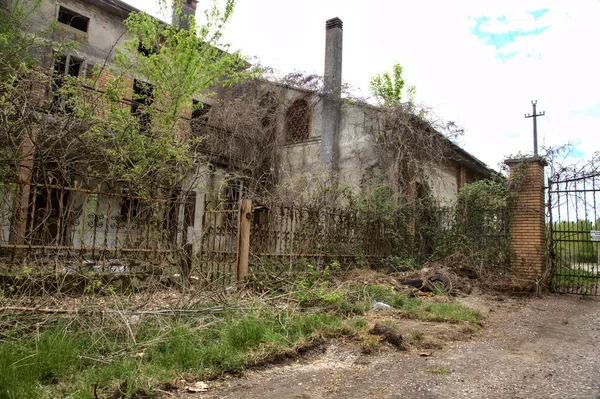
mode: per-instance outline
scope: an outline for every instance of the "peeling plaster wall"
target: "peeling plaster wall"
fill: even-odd
[[[30,25],[32,33],[48,27],[50,23],[56,22],[58,27],[51,38],[60,43],[76,42],[78,47],[65,49],[65,52],[85,59],[88,64],[99,64],[109,57],[116,47],[121,46],[126,38],[123,20],[127,15],[120,17],[110,14],[84,1],[70,0],[47,0],[42,2],[41,6],[32,16]],[[88,31],[84,32],[67,25],[57,22],[58,10],[60,5],[89,18]],[[24,6],[32,5],[35,0],[24,0]]]
[[[457,198],[458,187],[457,178],[457,170],[455,165],[441,165],[432,170],[429,176],[429,185],[431,189],[432,195],[436,198],[443,204],[449,205],[455,202]]]
[[[359,106],[353,105],[343,105],[342,112],[340,132],[340,159],[339,180],[341,185],[351,188],[353,192],[360,192],[361,183],[369,175],[368,171],[375,167],[377,163],[373,139],[370,133],[371,126],[364,112]]]
[[[375,149],[375,143],[371,134],[372,123],[360,105],[347,104],[342,107],[342,115],[340,133],[340,167],[338,176],[341,186],[351,188],[353,192],[359,193],[363,188],[364,183],[378,177],[383,177]],[[320,138],[312,136],[310,140],[285,146],[282,150],[279,176],[281,185],[295,185],[326,174],[320,162]],[[456,201],[458,188],[458,164],[451,160],[448,164],[433,168],[430,172],[428,182],[433,195],[443,203],[450,204]],[[313,132],[321,126],[322,113],[320,108],[313,107],[312,126]],[[294,99],[293,95],[288,93],[286,99]]]

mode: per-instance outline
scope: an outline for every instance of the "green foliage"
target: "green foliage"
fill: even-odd
[[[37,0],[33,9],[23,7],[18,0],[14,7],[0,9],[0,112],[7,117],[0,119],[0,146],[4,162],[0,164],[2,176],[17,167],[20,145],[24,135],[30,135],[33,127],[38,132],[35,139],[36,155],[54,166],[51,175],[62,184],[71,184],[73,179],[97,186],[99,179],[112,187],[117,186],[144,196],[158,188],[178,187],[184,179],[195,175],[200,157],[193,151],[201,138],[185,134],[193,99],[210,97],[216,87],[230,85],[255,75],[256,70],[246,71],[247,65],[240,53],[226,53],[227,46],[220,42],[222,31],[231,17],[236,1],[229,0],[221,7],[216,0],[207,13],[205,25],[197,26],[193,17],[188,21],[190,29],[178,29],[144,13],[132,13],[124,22],[128,39],[113,52],[112,56],[88,71],[86,77],[65,75],[56,70],[52,73],[39,67],[41,54],[48,65],[52,53],[57,62],[68,45],[76,48],[77,44],[51,43],[53,25],[39,34],[43,40],[22,30],[41,2]],[[146,93],[131,95],[131,78],[146,86]],[[41,118],[33,109],[52,113],[52,118]],[[132,105],[124,100],[131,98],[136,104],[138,113],[132,113]],[[43,96],[51,86],[51,96]]]
[[[338,302],[343,298],[343,294],[338,292],[330,292],[328,285],[330,280],[341,268],[340,264],[336,261],[328,265],[324,269],[319,270],[305,259],[301,259],[299,263],[305,267],[306,271],[305,277],[298,281],[296,287],[297,291],[296,295],[296,299],[301,306],[314,306],[320,304],[333,304]]]
[[[493,177],[476,181],[465,185],[459,190],[457,203],[464,209],[475,208],[485,210],[491,210],[504,209],[508,205],[509,197],[509,187],[508,182],[503,176],[493,176]]]
[[[511,197],[507,180],[500,176],[496,176],[491,178],[478,181],[464,185],[458,193],[457,203],[454,207],[440,208],[439,214],[433,218],[444,222],[439,225],[432,224],[426,231],[427,236],[431,238],[434,250],[432,255],[433,259],[442,259],[457,252],[466,256],[483,270],[499,273],[506,273],[510,257],[509,217],[508,210]]]
[[[35,52],[26,50],[36,50],[40,45],[36,41],[36,37],[26,34],[23,29],[26,25],[31,15],[38,10],[43,0],[36,0],[31,3],[24,6],[20,0],[17,0],[6,6],[0,7],[0,53],[2,56],[0,59],[0,78],[3,83],[9,82],[17,77],[18,73],[21,69],[28,69],[33,67],[38,60],[35,56]]]
[[[563,256],[559,260],[559,265],[567,267],[573,265],[590,263],[595,264],[598,258],[597,245],[591,241],[591,230],[600,230],[600,218],[594,221],[584,219],[568,222],[569,221],[553,222],[552,233],[556,252]]]
[[[416,270],[420,268],[419,262],[413,257],[402,257],[390,255],[383,260],[383,264],[391,266],[396,272],[404,272]]]
[[[403,70],[402,66],[398,63],[393,65],[391,74],[387,71],[382,74],[378,74],[371,78],[369,85],[370,93],[376,98],[380,105],[388,107],[394,107],[399,106],[405,97],[410,103],[413,101],[416,93],[416,89],[415,86],[410,86],[403,92],[405,85],[405,81],[402,76]]]

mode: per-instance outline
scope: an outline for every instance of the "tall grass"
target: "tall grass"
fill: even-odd
[[[289,314],[258,311],[245,314],[230,314],[217,321],[191,321],[179,320],[161,327],[154,318],[147,320],[137,327],[134,341],[131,335],[119,333],[118,318],[102,326],[92,326],[86,323],[72,323],[56,322],[36,335],[11,338],[0,343],[0,398],[46,398],[63,397],[88,399],[94,396],[94,385],[98,384],[100,393],[111,394],[121,389],[123,397],[151,393],[156,384],[189,373],[200,379],[227,372],[236,372],[255,364],[273,354],[302,342],[310,342],[315,335],[333,335],[347,333],[351,328],[337,316],[326,314]]]

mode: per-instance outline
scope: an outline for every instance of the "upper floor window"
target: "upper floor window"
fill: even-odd
[[[68,76],[79,77],[84,70],[84,60],[74,56],[61,54],[56,57],[54,66],[54,70],[55,76]]]
[[[131,107],[131,113],[138,117],[140,131],[146,131],[149,129],[151,121],[151,115],[148,108],[154,103],[154,88],[151,84],[136,79],[134,80],[132,104]]]
[[[207,124],[208,120],[208,112],[210,111],[211,105],[201,102],[197,100],[193,100],[192,116],[190,122],[191,128],[193,133],[198,134],[202,134],[202,128]]]
[[[60,6],[58,16],[58,22],[68,25],[83,32],[88,32],[89,18],[82,15],[73,11]]]
[[[290,143],[296,142],[308,139],[310,136],[311,108],[309,102],[305,99],[296,99],[289,107],[286,113],[286,141]]]
[[[53,98],[53,107],[65,111],[71,111],[71,105],[68,100],[70,96],[64,91],[59,90],[64,86],[66,80],[66,76],[78,77],[84,74],[85,70],[85,61],[82,59],[71,55],[59,54],[54,57],[53,76],[51,89]]]

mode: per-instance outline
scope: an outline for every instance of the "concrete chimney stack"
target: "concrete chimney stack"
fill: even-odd
[[[190,28],[189,23],[189,17],[195,16],[198,0],[174,0],[173,2],[174,10],[172,18],[172,25],[186,30]],[[181,13],[174,12],[177,7],[180,7]]]
[[[325,169],[335,172],[339,169],[339,139],[341,116],[342,66],[343,32],[343,23],[338,17],[326,20],[326,41],[324,74],[325,94],[323,101],[323,127],[321,141],[321,162]]]

